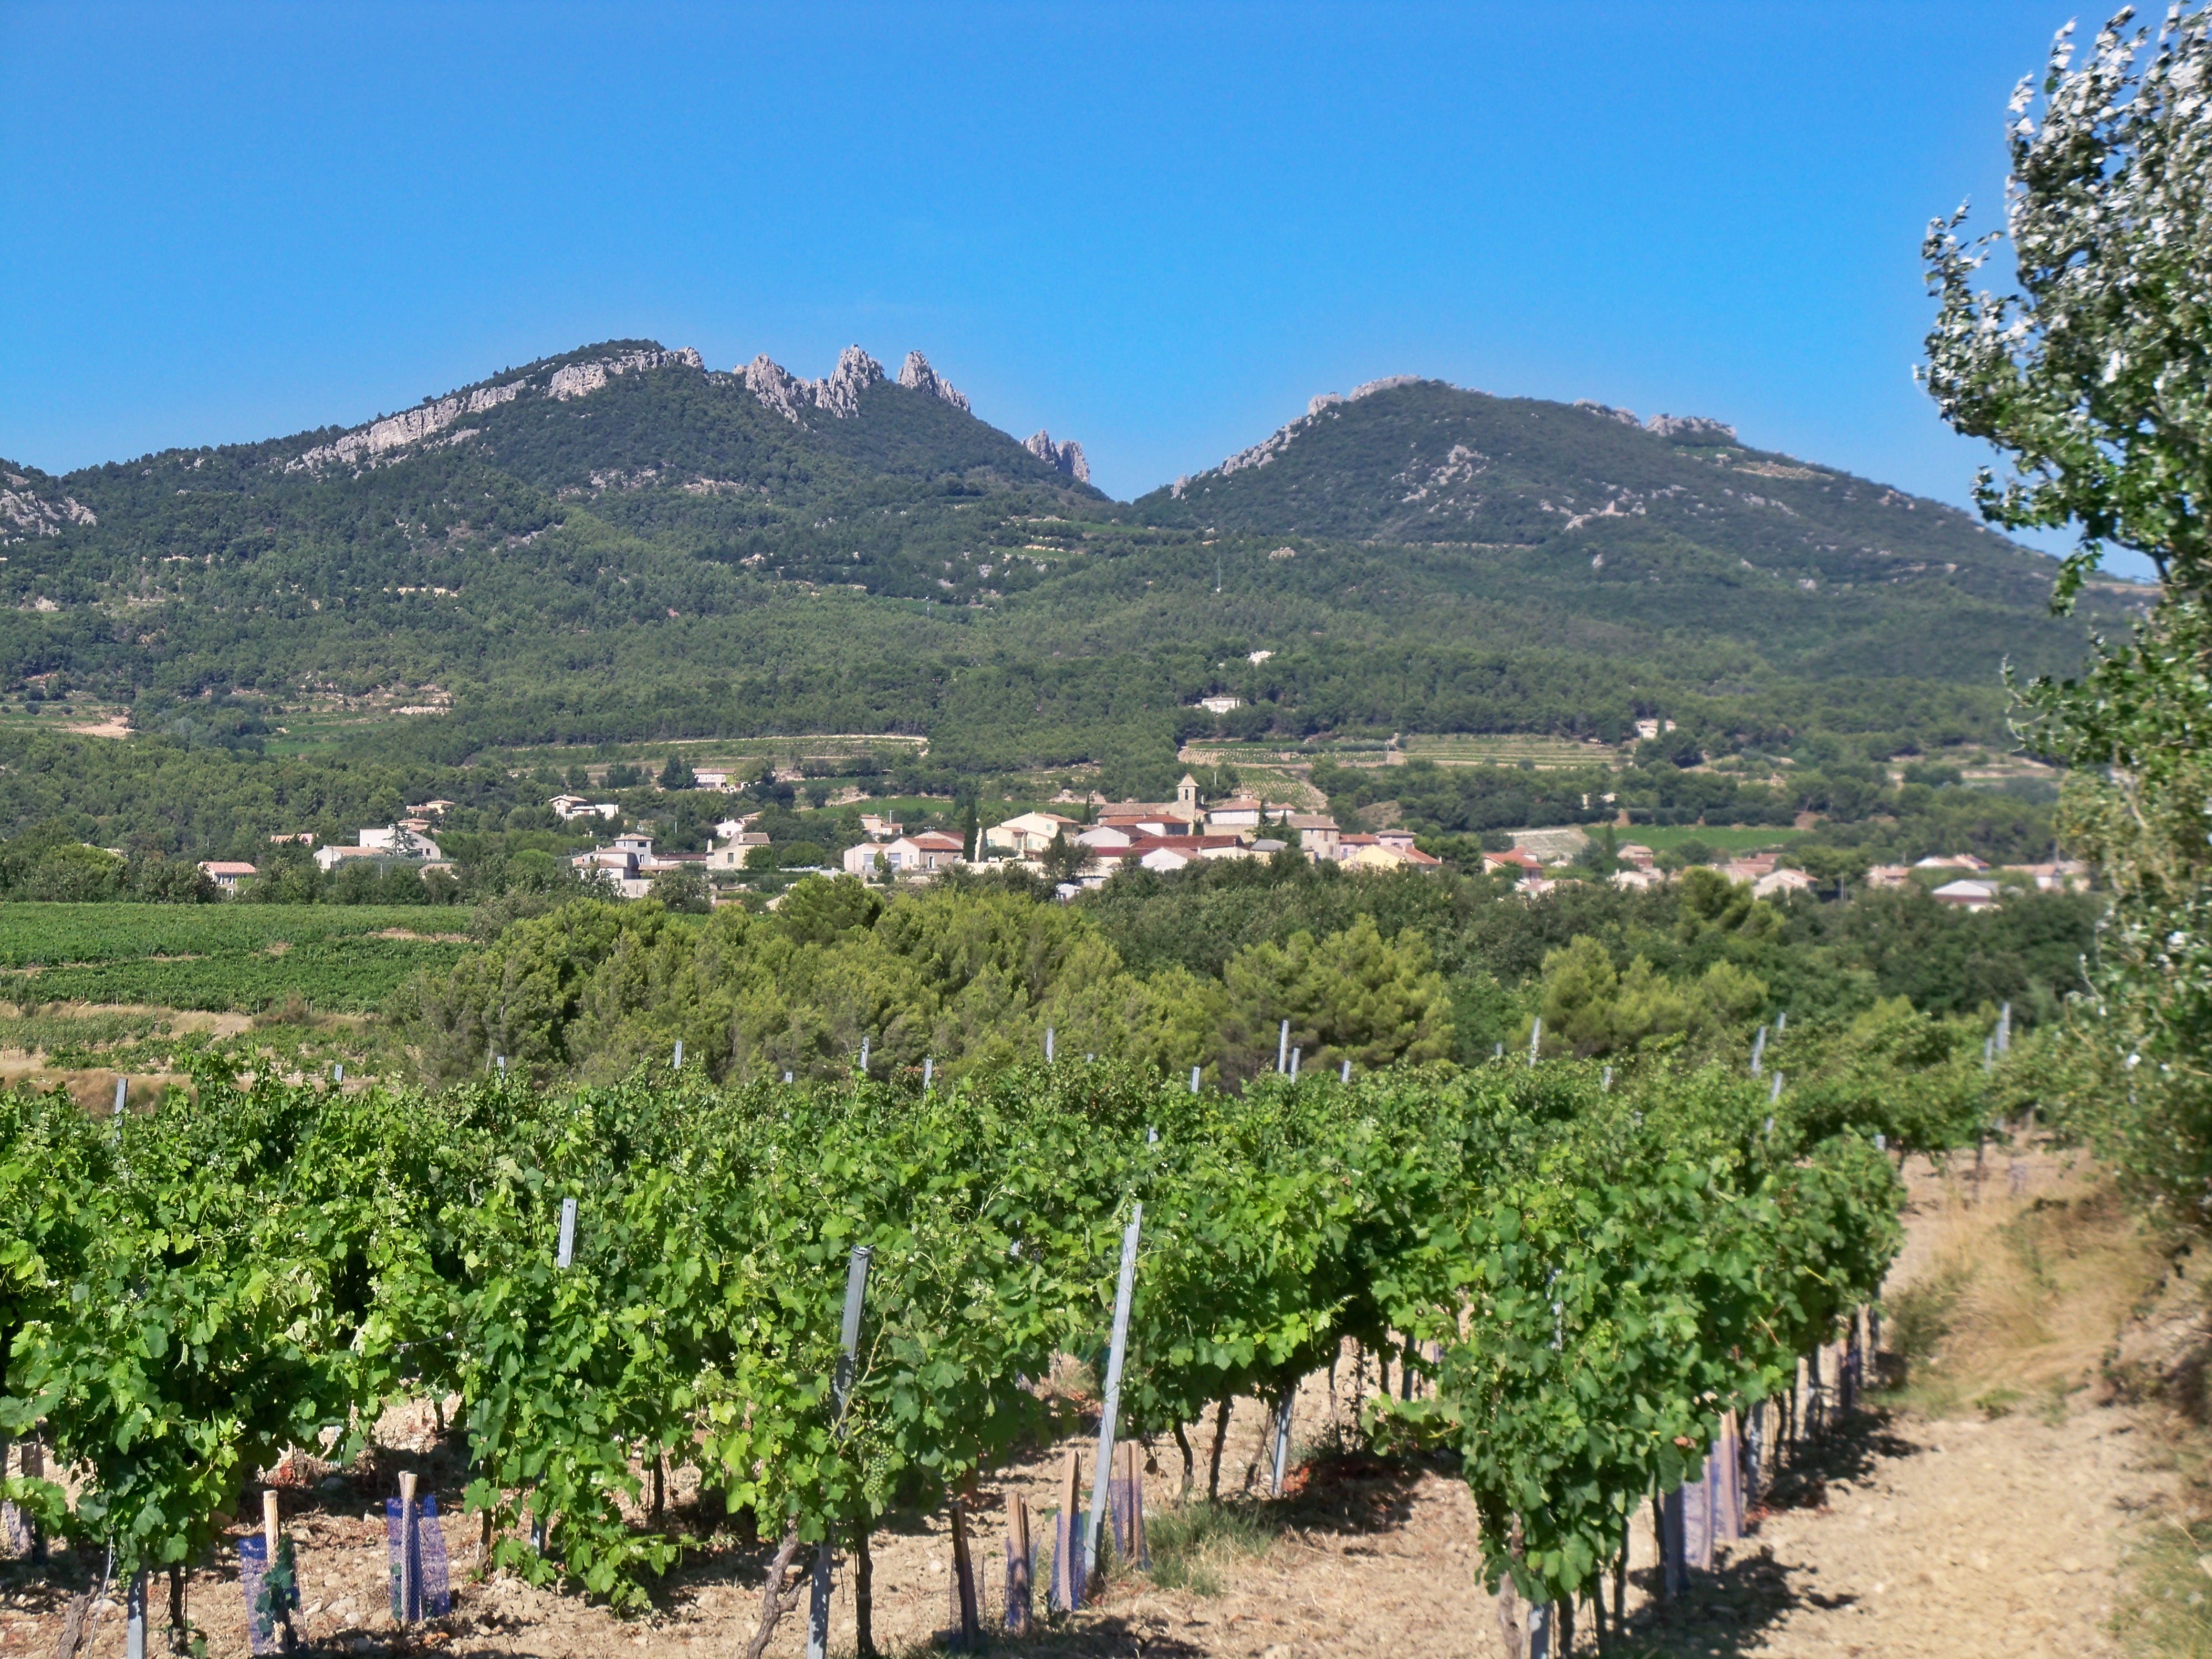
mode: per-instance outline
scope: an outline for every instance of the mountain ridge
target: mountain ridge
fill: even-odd
[[[1744,445],[1723,422],[1483,394],[1405,375],[1313,398],[1305,414],[1218,466],[1122,504],[1091,487],[1079,444],[995,428],[917,351],[893,375],[855,345],[818,381],[759,357],[727,371],[653,340],[611,340],[535,361],[368,422],[48,474],[15,466],[0,510],[0,693],[58,680],[131,706],[148,730],[195,701],[276,711],[392,688],[398,706],[451,709],[404,739],[465,754],[484,743],[602,741],[784,729],[921,730],[981,764],[1062,764],[1170,755],[1180,735],[1413,727],[1615,732],[1656,703],[1707,709],[1714,730],[1757,730],[1812,716],[1947,729],[2001,731],[2000,660],[2045,669],[2079,659],[2081,629],[2045,614],[2052,561],[1990,534],[1962,514],[1838,471]],[[1245,699],[1230,716],[1192,708],[1202,694]]]

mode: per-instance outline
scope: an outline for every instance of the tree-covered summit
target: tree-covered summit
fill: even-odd
[[[622,339],[545,357],[361,424],[48,474],[11,469],[0,588],[0,694],[97,698],[152,732],[225,700],[272,728],[317,712],[355,715],[360,738],[457,761],[490,744],[576,744],[818,731],[924,734],[948,762],[995,769],[1171,761],[1200,696],[1242,696],[1233,734],[1512,730],[1611,736],[1662,704],[1729,729],[1900,730],[1908,721],[1845,712],[1869,701],[1941,706],[1958,685],[1987,687],[1978,736],[1996,736],[1998,664],[2063,669],[2079,659],[2081,625],[2044,614],[2050,564],[1941,507],[1680,425],[1662,435],[1597,411],[1407,382],[1328,404],[1225,468],[1121,506],[970,412],[926,363],[897,380],[854,347],[825,380],[804,381],[763,359],[726,372],[653,341]]]

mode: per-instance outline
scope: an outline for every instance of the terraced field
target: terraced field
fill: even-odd
[[[1610,764],[1619,760],[1619,751],[1606,744],[1536,735],[1507,734],[1408,736],[1401,740],[1398,748],[1409,758],[1428,760],[1444,766],[1514,765],[1525,761],[1540,769]]]

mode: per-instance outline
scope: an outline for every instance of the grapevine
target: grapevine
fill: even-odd
[[[1059,1356],[1103,1357],[1121,1231],[1139,1200],[1145,1212],[1121,1396],[1125,1432],[1178,1432],[1227,1397],[1276,1398],[1354,1340],[1425,1374],[1420,1398],[1372,1405],[1376,1433],[1455,1449],[1480,1511],[1486,1574],[1540,1601],[1575,1593],[1620,1555],[1638,1503],[1695,1476],[1724,1415],[1775,1394],[1803,1352],[1874,1294],[1898,1243],[1894,1173],[1856,1130],[1811,1134],[1755,1085],[1715,1073],[1656,1074],[1616,1091],[1573,1064],[1255,1082],[1240,1096],[1194,1092],[1139,1066],[1068,1062],[1011,1066],[926,1091],[918,1079],[724,1087],[655,1066],[615,1085],[553,1095],[496,1079],[440,1092],[237,1084],[214,1063],[112,1139],[56,1097],[0,1096],[10,1203],[0,1238],[11,1433],[42,1421],[58,1455],[86,1474],[58,1526],[113,1546],[125,1571],[187,1561],[227,1525],[243,1483],[290,1444],[349,1452],[389,1401],[458,1394],[472,1465],[466,1494],[498,1568],[636,1608],[680,1550],[653,1499],[657,1471],[690,1465],[769,1538],[860,1540],[885,1512],[943,1504],[1054,1427],[1042,1378]],[[848,1255],[872,1252],[866,1314],[842,1423],[830,1410]],[[568,1260],[557,1248],[567,1201],[576,1216]]]

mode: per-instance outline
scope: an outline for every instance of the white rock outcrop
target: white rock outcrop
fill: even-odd
[[[762,404],[796,424],[803,424],[801,410],[812,407],[814,383],[792,374],[763,354],[757,355],[741,372],[747,387]]]
[[[858,415],[860,395],[868,386],[887,379],[881,365],[856,344],[845,348],[830,375],[818,381],[795,377],[762,353],[743,371],[746,386],[762,403],[798,425],[804,425],[804,411],[809,409],[823,410],[838,419]]]
[[[968,398],[934,372],[921,351],[910,350],[896,379],[900,386],[933,396],[950,404],[964,412],[972,412]]]
[[[1644,423],[1633,411],[1612,406],[1590,399],[1577,399],[1572,406],[1590,413],[1641,428]]]
[[[1696,416],[1676,417],[1664,413],[1651,417],[1647,429],[1663,438],[1682,438],[1691,441],[1717,444],[1731,444],[1738,441],[1735,427],[1708,417]]]
[[[21,540],[26,535],[56,536],[70,526],[97,525],[96,515],[73,498],[64,495],[58,502],[40,496],[29,487],[31,480],[21,474],[6,474],[7,484],[21,488],[0,487],[0,528],[13,533],[0,535],[0,540]]]
[[[1387,376],[1357,386],[1347,394],[1324,392],[1310,398],[1306,416],[1285,426],[1256,445],[1228,458],[1212,471],[1224,476],[1268,464],[1321,415],[1333,406],[1346,404],[1391,389],[1419,383],[1424,377],[1408,374]],[[1179,497],[1184,489],[1177,489],[1174,493]],[[1179,481],[1187,489],[1187,481]]]
[[[1070,441],[1055,445],[1047,430],[1041,429],[1024,442],[1024,447],[1040,460],[1081,483],[1088,483],[1090,476],[1087,461],[1079,443]]]
[[[562,400],[584,396],[604,386],[611,376],[678,365],[703,370],[703,359],[695,349],[686,348],[676,351],[648,350],[565,366],[554,372],[545,390],[548,396]]]
[[[416,445],[452,427],[468,416],[478,414],[514,400],[534,388],[540,396],[563,400],[585,396],[605,386],[611,376],[675,366],[703,370],[703,360],[696,349],[686,348],[672,351],[653,349],[564,365],[546,374],[529,374],[448,396],[350,430],[329,444],[316,447],[285,464],[286,471],[374,464],[380,456]],[[473,428],[453,434],[453,440],[472,434]]]
[[[859,346],[853,343],[843,349],[831,374],[821,383],[817,393],[817,405],[839,418],[852,417],[859,414],[860,395],[867,387],[887,379],[882,366]]]
[[[1422,377],[1410,374],[1401,374],[1384,377],[1357,386],[1347,395],[1328,392],[1318,394],[1310,399],[1307,413],[1309,419],[1331,405],[1358,400],[1377,392],[1418,383]]]

